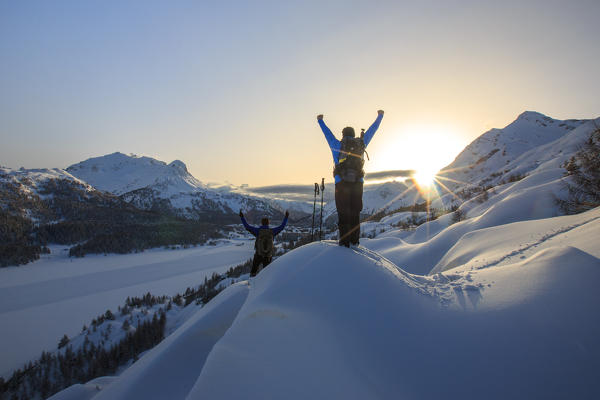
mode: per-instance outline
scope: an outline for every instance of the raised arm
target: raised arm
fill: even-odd
[[[289,213],[290,212],[286,211],[284,220],[282,222],[278,227],[272,228],[273,237],[274,236],[275,236],[281,232],[285,227],[288,221]]]
[[[384,111],[382,110],[378,110],[378,115],[375,121],[374,122],[365,133],[364,136],[363,141],[364,139],[365,146],[367,146],[373,137],[379,126],[383,117]]]
[[[320,127],[323,132],[328,143],[330,147],[330,148],[334,148],[337,142],[339,142],[335,137],[332,132],[326,125],[323,120],[323,115],[321,114],[317,116],[317,119]]]
[[[259,230],[257,227],[254,227],[248,224],[246,220],[243,215],[242,211],[241,210],[239,214],[241,219],[241,220],[246,230],[255,236],[258,236]]]

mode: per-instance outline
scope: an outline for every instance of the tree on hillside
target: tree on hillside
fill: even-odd
[[[69,337],[65,334],[61,339],[59,342],[58,347],[60,349],[66,346],[69,342],[70,341]]]
[[[589,210],[600,205],[600,127],[591,133],[589,137],[580,149],[564,166],[566,170],[566,175],[571,177],[570,182],[567,183],[568,197],[566,200],[558,200],[559,206],[568,214],[573,214]]]

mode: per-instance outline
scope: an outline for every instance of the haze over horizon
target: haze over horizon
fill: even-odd
[[[322,112],[326,123],[338,137],[343,127],[367,128],[375,120],[377,108],[385,110],[384,120],[368,149],[371,160],[366,165],[367,171],[438,169],[450,163],[467,144],[490,128],[503,128],[525,110],[537,111],[557,119],[599,117],[600,111],[597,40],[600,35],[598,1],[508,1],[503,3],[474,1],[378,2],[310,1],[201,4],[197,2],[119,2],[35,1],[0,4],[0,138],[0,165],[16,168],[66,167],[77,162],[117,151],[153,157],[166,162],[181,159],[195,177],[204,182],[227,182],[257,186],[314,182],[322,176],[331,181],[332,157],[315,119]]]

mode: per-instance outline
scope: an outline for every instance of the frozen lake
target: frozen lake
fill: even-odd
[[[26,362],[39,356],[41,352],[55,349],[63,334],[71,336],[81,331],[82,326],[108,309],[116,310],[128,296],[139,296],[148,292],[157,295],[172,295],[199,284],[214,272],[220,273],[251,258],[254,251],[252,240],[243,239],[221,240],[217,245],[174,250],[156,249],[137,254],[117,255],[89,255],[84,258],[69,258],[65,246],[51,246],[52,254],[25,266],[0,269],[0,352],[0,375],[6,376]]]

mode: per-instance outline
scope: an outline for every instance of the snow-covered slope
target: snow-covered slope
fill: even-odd
[[[576,248],[565,246],[549,247],[513,264],[425,277],[408,274],[386,259],[364,248],[348,249],[324,241],[305,246],[279,258],[246,287],[242,282],[227,289],[160,345],[149,352],[118,378],[97,393],[96,399],[178,398],[249,399],[279,398],[306,399],[482,398],[594,398],[600,395],[597,372],[600,367],[600,345],[597,340],[600,324],[596,306],[600,301],[600,259]],[[76,399],[76,389],[57,394],[54,399]],[[90,393],[83,385],[78,393]]]
[[[528,168],[516,168],[523,165],[516,161],[521,155],[531,150],[539,150],[541,146],[558,140],[587,121],[577,120],[556,120],[539,113],[527,111],[523,113],[513,122],[502,129],[493,129],[483,134],[466,147],[456,158],[452,163],[440,171],[439,175],[444,178],[442,182],[452,190],[465,185],[475,185],[479,186],[494,185],[503,180],[507,181],[511,175],[523,174],[528,172]]]
[[[7,183],[16,185],[23,193],[40,195],[39,189],[42,185],[50,180],[67,180],[83,186],[88,190],[92,190],[92,187],[84,181],[78,178],[66,171],[58,168],[48,169],[26,169],[22,168],[18,170],[14,170],[6,167],[0,167],[0,183]]]
[[[452,224],[452,214],[447,214],[434,221],[421,225],[414,231],[390,231],[380,235],[376,239],[364,242],[366,246],[381,253],[408,271],[420,274],[428,274],[463,236],[475,231],[521,221],[530,221],[554,217],[563,214],[555,200],[566,197],[566,185],[565,170],[559,166],[572,156],[593,130],[600,126],[600,119],[595,119],[581,124],[556,140],[524,152],[509,164],[515,171],[526,176],[519,180],[495,186],[487,192],[486,197],[480,195],[461,204],[460,208],[465,214],[467,220]],[[434,207],[443,207],[442,201],[448,203],[456,201],[454,194],[444,194],[441,200],[432,202]]]
[[[600,236],[600,207],[585,213],[531,221],[516,222],[472,231],[462,236],[444,255],[431,272],[436,273],[456,268],[463,270],[469,270],[486,268],[493,265],[505,265],[525,259],[542,250],[553,247],[562,246],[569,246],[577,248],[600,259],[600,247],[598,243]]]

